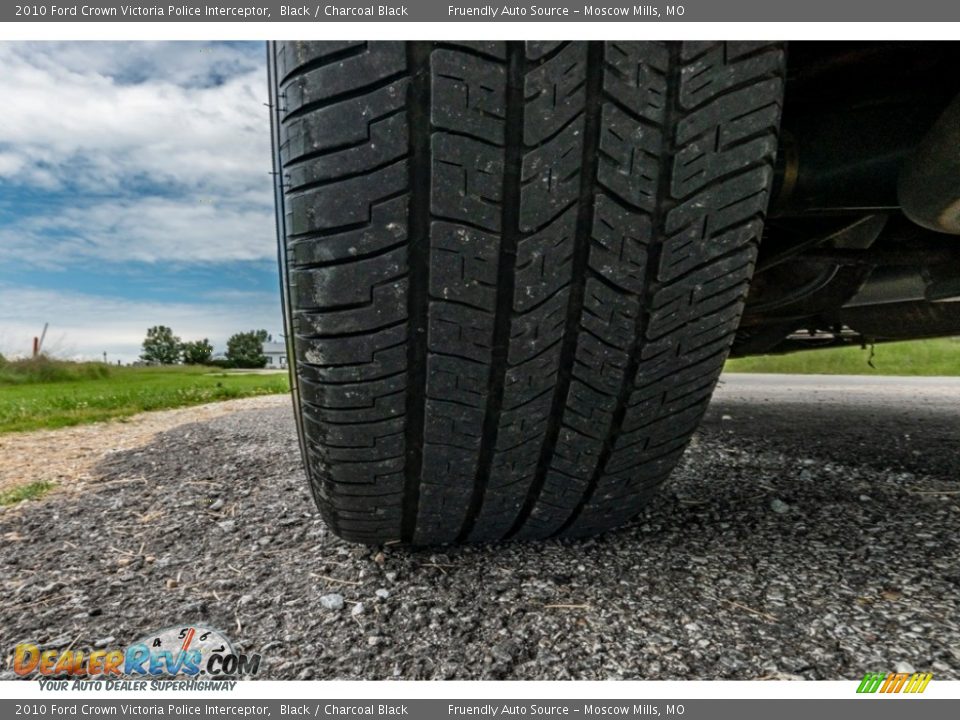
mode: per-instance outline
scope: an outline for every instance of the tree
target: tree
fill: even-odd
[[[176,363],[180,359],[181,347],[180,337],[174,336],[170,327],[160,325],[149,328],[142,346],[143,351],[140,357],[145,362],[167,365]]]
[[[226,357],[238,368],[263,368],[266,364],[266,358],[263,353],[263,343],[269,340],[271,336],[264,330],[259,330],[242,333],[236,333],[228,339]]]
[[[213,347],[207,338],[202,339],[204,340],[184,342],[182,346],[182,357],[184,363],[199,365],[208,363],[213,353]]]

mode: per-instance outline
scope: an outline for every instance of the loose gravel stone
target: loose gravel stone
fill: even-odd
[[[790,506],[781,500],[776,498],[771,501],[770,506],[775,513],[782,514],[789,512]]]
[[[342,595],[335,593],[330,593],[320,597],[320,603],[322,607],[328,610],[338,611],[342,609],[344,605],[344,599]]]

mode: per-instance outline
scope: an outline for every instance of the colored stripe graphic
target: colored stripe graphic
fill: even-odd
[[[932,678],[932,673],[916,673],[911,674],[891,672],[885,675],[881,673],[866,673],[856,691],[858,693],[868,694],[877,692],[889,694],[894,693],[907,693],[914,694],[923,693]]]

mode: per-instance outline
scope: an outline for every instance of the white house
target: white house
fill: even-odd
[[[265,368],[280,369],[287,369],[287,349],[285,343],[275,342],[263,342],[263,353],[266,358],[266,363]]]

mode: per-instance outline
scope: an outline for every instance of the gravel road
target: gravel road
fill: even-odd
[[[705,422],[671,482],[636,523],[596,539],[426,551],[352,546],[329,535],[314,509],[300,469],[289,402],[284,397],[262,398],[231,413],[175,426],[139,447],[105,455],[84,484],[0,510],[0,643],[5,651],[21,640],[79,647],[124,645],[157,628],[193,621],[221,628],[248,652],[262,653],[262,678],[743,679],[770,678],[853,679],[868,671],[923,669],[942,679],[960,679],[960,380],[827,378],[725,375]]]

